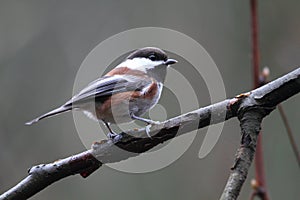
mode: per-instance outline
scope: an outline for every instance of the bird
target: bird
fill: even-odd
[[[73,110],[83,111],[88,117],[96,121],[104,123],[110,133],[106,134],[109,138],[113,138],[118,135],[111,129],[110,124],[116,124],[127,123],[138,120],[150,125],[156,124],[157,122],[150,119],[142,118],[141,116],[154,107],[158,102],[161,96],[162,90],[168,67],[178,62],[177,60],[169,58],[168,57],[165,51],[156,47],[145,47],[136,50],[129,54],[124,61],[119,64],[113,69],[101,77],[90,83],[77,94],[72,97],[71,99],[61,106],[24,124],[31,125],[43,119],[62,113]],[[145,133],[150,137],[148,128]]]

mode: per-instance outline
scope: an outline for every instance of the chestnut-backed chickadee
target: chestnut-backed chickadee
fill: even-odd
[[[150,47],[146,47],[137,50],[132,53],[121,63],[112,70],[102,77],[90,83],[87,87],[82,90],[70,100],[60,107],[41,116],[25,124],[30,125],[42,119],[64,112],[72,110],[81,110],[91,118],[99,121],[103,121],[110,132],[107,136],[112,137],[116,135],[111,129],[109,125],[111,123],[120,123],[129,122],[133,120],[139,120],[149,124],[156,123],[149,119],[139,117],[156,105],[161,95],[163,84],[166,74],[167,66],[177,63],[176,60],[168,58],[165,52],[158,48]]]

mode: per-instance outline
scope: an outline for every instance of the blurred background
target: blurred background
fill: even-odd
[[[75,77],[80,65],[88,53],[100,42],[113,35],[129,29],[148,26],[170,28],[188,35],[204,46],[218,66],[224,81],[228,98],[249,90],[252,86],[249,5],[249,1],[191,1],[105,1],[57,1],[31,0],[25,1],[4,0],[0,2],[0,127],[0,193],[6,191],[26,176],[28,168],[37,164],[50,162],[85,150],[76,131],[71,113],[46,120],[30,127],[24,126],[25,122],[63,103],[71,97]],[[240,131],[237,119],[226,121],[223,132],[217,144],[210,154],[203,159],[198,159],[198,152],[204,137],[205,129],[200,130],[192,145],[181,158],[166,168],[146,174],[132,174],[120,172],[104,166],[86,179],[76,175],[57,182],[36,195],[31,199],[86,199],[90,198],[111,199],[192,199],[218,199],[226,183],[235,152],[239,144]],[[271,70],[271,80],[296,68],[300,63],[300,24],[299,1],[293,0],[284,1],[274,0],[272,1],[259,1],[261,66],[268,66]],[[263,122],[263,132],[264,154],[268,188],[273,199],[300,199],[300,175],[298,166],[278,111],[274,111]],[[300,145],[299,125],[300,111],[298,95],[283,103],[298,144]],[[243,188],[239,199],[249,199],[251,191],[250,180],[254,176],[253,165]],[[209,104],[206,92],[200,106]]]

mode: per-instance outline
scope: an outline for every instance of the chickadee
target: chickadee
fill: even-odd
[[[98,121],[103,121],[109,131],[108,137],[112,138],[117,135],[115,134],[110,127],[110,123],[122,123],[129,122],[133,120],[139,120],[149,124],[155,124],[155,122],[149,119],[139,117],[156,105],[161,95],[163,87],[163,83],[166,76],[166,71],[168,66],[177,63],[177,61],[173,59],[168,59],[167,54],[159,48],[151,47],[146,47],[137,50],[132,53],[121,63],[112,70],[102,77],[92,82],[86,87],[60,107],[45,114],[33,120],[26,123],[27,126],[37,122],[42,119],[68,111],[73,109],[82,111],[91,118]]]

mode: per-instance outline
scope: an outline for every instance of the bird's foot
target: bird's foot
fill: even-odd
[[[147,123],[147,126],[145,128],[146,133],[149,138],[151,138],[150,131],[150,127],[151,129],[152,125],[157,125],[161,123],[158,121],[154,121],[150,119],[147,119],[136,116],[132,113],[131,112],[131,117],[133,120],[137,120]]]
[[[107,135],[107,137],[110,139],[114,139],[117,135],[118,137],[118,134],[113,132],[109,132]]]
[[[149,138],[152,138],[150,134],[150,129],[152,126],[153,125],[157,125],[161,123],[159,121],[155,121],[149,120],[148,124],[145,128],[146,133]]]
[[[161,123],[162,122],[157,121],[149,120],[148,125],[157,125]]]
[[[150,124],[149,124],[145,127],[145,131],[148,137],[151,138],[150,131],[150,129],[152,125]]]

